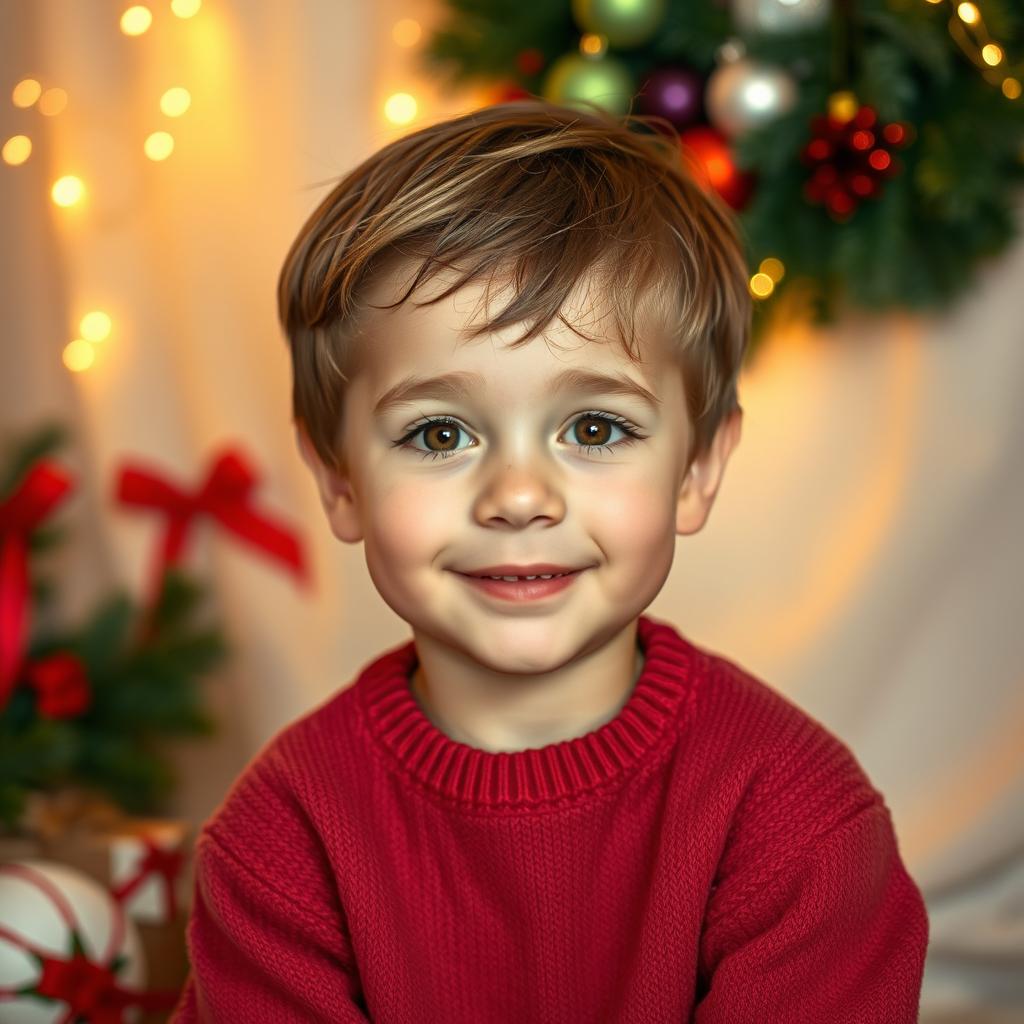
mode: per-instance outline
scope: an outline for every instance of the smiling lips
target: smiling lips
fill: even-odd
[[[498,578],[508,581],[523,580],[528,578],[560,576],[579,571],[571,567],[547,563],[534,563],[520,566],[508,564],[496,565],[469,571],[460,574],[476,578]]]
[[[547,564],[539,566],[494,566],[487,569],[498,570],[516,569],[516,573],[499,573],[479,575],[461,574],[473,588],[490,596],[508,602],[528,602],[552,596],[572,586],[586,568],[577,570],[565,568],[560,572],[525,572],[525,570],[550,569],[557,570],[561,568]]]

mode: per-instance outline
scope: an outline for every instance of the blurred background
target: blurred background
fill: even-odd
[[[673,573],[648,613],[741,665],[796,702],[849,745],[893,812],[901,854],[927,901],[932,929],[921,1004],[923,1021],[1024,1021],[1024,412],[1024,239],[1020,234],[1024,172],[1024,14],[1015,0],[865,0],[855,7],[839,0],[377,0],[372,2],[237,0],[0,0],[0,303],[0,860],[41,857],[74,870],[51,880],[70,895],[100,884],[135,922],[123,952],[157,996],[181,983],[192,838],[247,763],[280,728],[353,681],[362,666],[410,633],[374,590],[361,552],[334,539],[293,439],[288,352],[276,319],[275,281],[291,239],[333,182],[399,135],[460,112],[527,95],[656,116],[703,182],[737,210],[748,245],[756,334],[740,384],[745,430],[705,530],[679,542]],[[0,901],[31,914],[31,878],[6,875]],[[20,963],[0,942],[0,983]]]

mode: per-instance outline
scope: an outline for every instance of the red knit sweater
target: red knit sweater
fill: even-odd
[[[890,811],[848,748],[814,719],[738,666],[687,641],[671,625],[642,616],[637,629],[646,664],[616,718],[580,738],[515,753],[489,753],[448,739],[422,712],[408,685],[416,660],[413,641],[387,651],[362,670],[355,683],[277,734],[245,770],[197,838],[194,899],[188,933],[192,972],[171,1021],[227,1024],[367,1021],[383,1024],[612,1024],[802,1024],[901,1024],[916,1021],[928,932],[925,905],[898,852]]]

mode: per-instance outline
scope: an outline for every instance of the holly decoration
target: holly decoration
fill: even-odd
[[[173,772],[157,741],[173,736],[210,734],[216,726],[202,707],[200,678],[221,662],[227,651],[222,632],[199,617],[205,589],[177,566],[165,572],[152,607],[139,607],[129,594],[117,591],[104,598],[80,626],[60,625],[53,606],[57,590],[45,567],[47,553],[64,537],[64,520],[78,484],[53,454],[67,442],[62,426],[47,426],[12,447],[5,467],[0,463],[0,697],[0,824],[9,832],[22,831],[30,796],[78,786],[109,798],[114,805],[132,814],[158,814],[174,783]]]
[[[893,155],[896,149],[905,146],[911,141],[913,129],[910,125],[897,122],[879,123],[877,113],[871,106],[863,105],[858,107],[852,117],[846,118],[832,114],[815,116],[811,121],[811,139],[803,149],[802,160],[813,170],[804,187],[804,194],[810,203],[824,205],[832,218],[841,222],[849,220],[862,200],[878,196],[886,180],[900,173],[903,164]]]

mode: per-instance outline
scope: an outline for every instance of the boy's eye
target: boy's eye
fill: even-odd
[[[572,434],[577,449],[587,454],[612,450],[629,445],[645,438],[633,424],[621,417],[597,411],[581,413],[566,430],[566,434]],[[393,447],[407,448],[418,453],[421,457],[446,458],[466,449],[456,446],[460,436],[469,434],[454,418],[442,416],[428,419],[416,425],[403,437],[392,443]],[[421,434],[428,447],[424,449],[407,443]],[[617,429],[627,436],[609,444]]]

